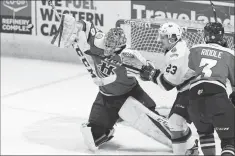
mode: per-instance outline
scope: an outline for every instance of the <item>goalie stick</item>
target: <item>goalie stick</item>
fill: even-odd
[[[61,35],[59,37],[58,47],[60,47],[60,44],[62,35],[63,27],[64,17],[62,14],[62,18],[61,18],[54,5],[53,5],[51,0],[48,0],[49,7],[50,6],[51,6],[53,11],[54,11],[56,16],[61,23],[59,29],[58,28],[58,33],[56,33],[56,34],[53,38],[51,42],[51,44],[55,44],[53,43],[55,42],[57,37],[59,36],[57,35]]]

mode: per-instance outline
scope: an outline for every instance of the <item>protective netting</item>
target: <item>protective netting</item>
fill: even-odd
[[[120,20],[116,23],[125,27],[126,27],[125,31],[129,31],[131,32],[126,32],[129,40],[130,48],[133,49],[141,51],[154,52],[158,53],[163,51],[160,45],[157,41],[158,35],[158,29],[160,25],[168,21],[171,21],[176,23],[180,25],[185,31],[183,35],[183,39],[187,41],[189,48],[196,44],[199,44],[204,43],[203,34],[203,28],[205,25],[205,23],[189,21],[183,21],[168,19],[159,20],[149,19],[142,19],[140,20]],[[227,40],[229,48],[234,49],[234,27],[230,26],[226,27],[225,26],[225,31],[228,31],[225,34],[225,39]]]

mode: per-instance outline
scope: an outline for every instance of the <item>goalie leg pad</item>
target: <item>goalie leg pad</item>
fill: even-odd
[[[97,147],[96,147],[94,139],[91,131],[91,127],[89,127],[88,128],[87,123],[83,123],[81,126],[81,129],[80,129],[85,143],[90,150],[93,151],[95,151],[99,148]]]
[[[119,112],[119,116],[130,125],[141,132],[142,133],[167,146],[171,148],[171,138],[170,132],[167,125],[167,121],[165,118],[154,113],[144,106],[138,101],[132,97],[128,97],[128,98],[125,102],[121,108]]]
[[[95,129],[91,126],[92,124],[87,123],[83,123],[81,126],[81,130],[84,140],[84,141],[87,146],[91,151],[95,151],[98,150],[98,147],[105,143],[106,142],[107,142],[113,138],[113,135],[115,130],[113,129],[107,129],[106,132],[101,135],[98,136],[100,137],[94,137],[95,132],[92,131],[95,131],[91,129]]]
[[[173,153],[176,155],[185,155],[186,152],[194,146],[195,140],[192,139],[192,133],[190,128],[187,124],[187,121],[181,116],[177,114],[172,114],[170,118],[169,119],[169,125],[172,136],[172,143]]]

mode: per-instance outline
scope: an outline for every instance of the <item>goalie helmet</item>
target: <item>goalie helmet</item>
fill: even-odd
[[[164,36],[166,35],[168,38],[169,39],[170,39],[174,38],[175,40],[176,41],[182,38],[182,30],[180,26],[172,22],[167,22],[160,26],[159,31],[159,35]]]
[[[225,47],[227,47],[227,43],[225,39],[224,38],[224,28],[222,24],[217,22],[209,22],[209,24],[208,22],[204,28],[204,39],[206,43],[215,43]]]
[[[120,51],[125,48],[127,39],[126,38],[125,34],[124,33],[123,29],[118,27],[119,28],[111,28],[105,36],[104,41],[105,51],[104,49],[105,53],[103,53],[107,56],[112,55],[116,52],[116,53]]]

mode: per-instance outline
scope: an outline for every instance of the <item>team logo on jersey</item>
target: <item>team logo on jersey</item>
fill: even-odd
[[[203,93],[203,89],[199,89],[198,91],[198,95],[201,95]]]
[[[100,62],[102,63],[97,66],[99,70],[100,71],[98,71],[100,76],[103,77],[109,77],[107,76],[111,75],[115,74],[114,69],[115,71],[116,67],[107,63],[107,62],[102,61]]]

